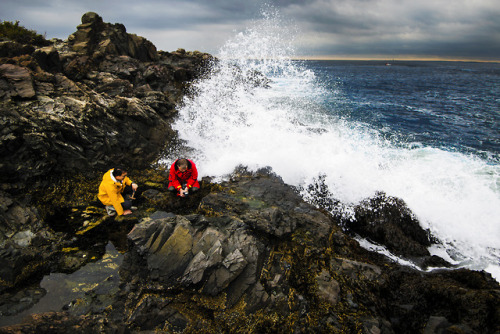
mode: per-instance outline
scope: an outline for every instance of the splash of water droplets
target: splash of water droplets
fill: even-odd
[[[341,110],[332,110],[325,107],[324,101],[336,100],[338,91],[325,89],[313,72],[301,63],[290,59],[294,52],[291,42],[297,29],[292,27],[274,11],[263,13],[263,18],[243,32],[237,34],[222,47],[216,61],[211,64],[208,74],[192,84],[190,93],[184,98],[174,128],[189,149],[182,154],[197,161],[200,175],[223,179],[239,165],[247,166],[250,170],[269,166],[289,184],[303,189],[302,194],[307,201],[320,205],[322,199],[314,193],[314,185],[321,180],[332,208],[348,219],[352,216],[352,206],[380,191],[402,198],[421,221],[422,225],[443,241],[443,248],[470,268],[498,268],[500,236],[497,220],[500,215],[500,196],[494,176],[500,174],[500,167],[489,165],[481,160],[424,146],[393,142],[364,124],[344,121]],[[177,156],[166,156],[164,160],[171,163]]]

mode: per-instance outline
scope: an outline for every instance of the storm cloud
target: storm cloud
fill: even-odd
[[[76,28],[85,12],[93,11],[102,16],[105,22],[124,24],[128,32],[140,35],[150,40],[161,50],[170,51],[182,48],[189,50],[198,50],[215,54],[222,45],[237,32],[242,31],[260,18],[263,7],[272,6],[280,15],[293,24],[297,32],[294,41],[295,56],[325,58],[384,58],[426,58],[500,60],[500,3],[496,0],[318,0],[289,1],[281,0],[268,1],[228,0],[145,0],[141,1],[121,0],[47,0],[43,1],[13,0],[3,0],[0,4],[0,20],[19,21],[21,25],[52,38],[66,39]]]

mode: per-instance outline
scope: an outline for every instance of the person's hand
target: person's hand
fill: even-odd
[[[139,186],[135,183],[132,183],[131,188],[132,186],[133,191],[136,191],[138,187]]]
[[[179,191],[181,197],[186,197],[186,196],[188,193],[188,188],[187,186],[183,189],[182,187]]]
[[[128,215],[134,213],[130,210],[124,210],[123,215]]]

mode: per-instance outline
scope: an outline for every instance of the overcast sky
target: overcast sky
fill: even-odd
[[[0,20],[14,21],[19,20],[21,25],[45,35],[49,39],[54,37],[65,39],[76,30],[83,14],[90,11],[98,13],[105,22],[124,24],[128,32],[142,36],[153,42],[158,50],[171,51],[181,48],[211,53],[215,55],[221,46],[236,33],[243,31],[261,17],[261,9],[264,4],[271,5],[288,21],[292,22],[297,31],[294,41],[295,56],[342,58],[346,57],[363,58],[375,57],[391,59],[406,57],[444,58],[490,60],[500,60],[500,0],[266,0],[47,0],[0,0]]]

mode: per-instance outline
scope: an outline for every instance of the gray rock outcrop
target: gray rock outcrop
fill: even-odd
[[[51,46],[24,48],[13,42],[2,42],[6,50],[15,45],[15,52],[2,52],[3,56],[14,55],[9,58],[0,58],[0,110],[3,116],[0,120],[1,132],[0,153],[3,159],[0,165],[0,182],[6,184],[5,188],[21,186],[27,182],[42,182],[51,177],[96,169],[104,169],[115,164],[126,163],[129,167],[142,168],[149,165],[163,148],[173,140],[175,135],[170,126],[171,119],[175,114],[174,106],[188,81],[200,74],[204,65],[211,59],[210,55],[197,52],[187,52],[181,49],[173,53],[158,52],[152,43],[141,37],[127,33],[123,25],[104,23],[101,17],[94,13],[86,13],[82,18],[82,23],[66,42],[55,40]]]
[[[151,42],[144,38],[133,34],[127,34],[124,24],[115,24],[105,23],[99,15],[93,12],[88,12],[82,16],[82,23],[77,27],[77,31],[68,37],[68,45],[71,50],[78,53],[96,57],[107,55],[128,56],[146,62],[155,61],[159,60],[159,56],[155,46]]]
[[[117,164],[123,164],[130,168],[145,168],[155,161],[158,155],[176,136],[170,124],[176,112],[174,107],[189,81],[199,75],[212,56],[198,52],[187,52],[182,49],[172,53],[157,51],[153,44],[142,37],[128,34],[122,24],[106,24],[97,13],[85,13],[76,31],[67,41],[53,40],[43,46],[22,44],[11,41],[0,42],[0,171],[0,291],[10,288],[54,267],[55,254],[63,249],[65,244],[46,222],[48,207],[39,212],[31,202],[35,192],[63,192],[64,187],[48,190],[53,184],[67,183],[66,178],[78,175],[80,180],[68,188],[85,188],[90,182],[85,177],[93,177],[93,172],[106,170]],[[74,196],[65,201],[81,200]]]

